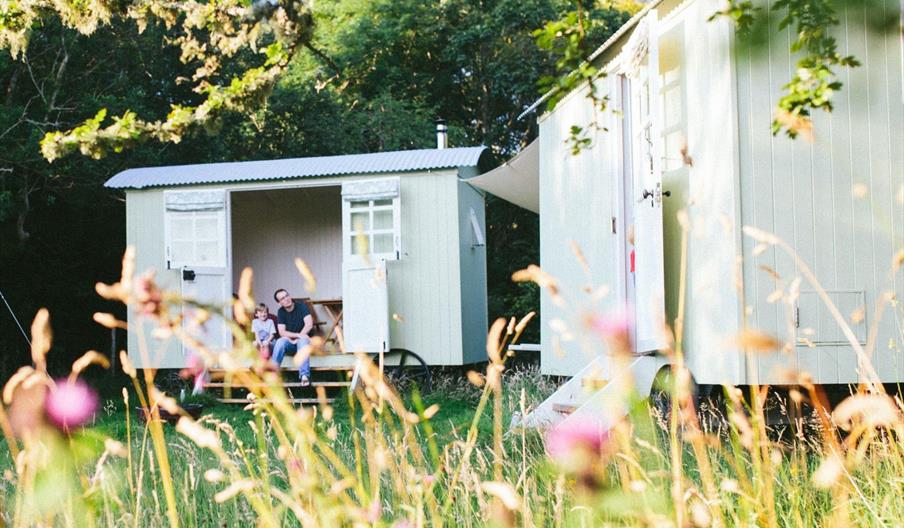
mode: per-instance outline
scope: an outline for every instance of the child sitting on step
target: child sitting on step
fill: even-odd
[[[255,311],[255,318],[252,323],[252,332],[254,336],[254,345],[259,349],[260,357],[264,360],[269,359],[271,354],[271,345],[276,336],[276,329],[272,319],[269,318],[269,310],[265,303],[260,303]]]

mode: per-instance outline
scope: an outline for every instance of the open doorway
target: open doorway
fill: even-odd
[[[342,207],[341,186],[319,186],[231,192],[232,262],[232,291],[237,291],[242,270],[250,266],[254,272],[254,289],[258,302],[264,302],[274,314],[277,308],[272,293],[279,288],[286,288],[294,298],[307,297],[317,300],[331,299],[341,301],[343,282]],[[308,292],[304,286],[305,282],[294,263],[296,257],[303,259],[316,279],[316,291]],[[327,322],[331,319],[322,305],[314,305],[316,319]]]

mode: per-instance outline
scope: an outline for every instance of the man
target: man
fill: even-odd
[[[309,344],[310,340],[309,334],[313,326],[313,318],[304,302],[295,302],[285,288],[280,288],[274,292],[274,299],[280,306],[277,313],[277,330],[280,337],[276,342],[272,356],[272,360],[279,366],[287,352],[291,351],[295,354]],[[310,386],[310,359],[306,356],[299,370],[299,379],[302,386]]]

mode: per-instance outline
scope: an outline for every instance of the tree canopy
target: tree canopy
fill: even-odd
[[[124,245],[124,207],[121,194],[102,188],[103,181],[129,167],[322,155],[433,147],[435,118],[448,120],[452,145],[488,144],[501,158],[510,155],[535,137],[533,120],[517,120],[518,114],[538,97],[537,79],[555,74],[555,55],[535,47],[533,30],[574,10],[567,0],[450,0],[446,2],[323,0],[312,10],[296,5],[294,33],[282,30],[281,13],[273,3],[213,2],[200,20],[195,3],[168,3],[149,0],[138,3],[87,2],[74,14],[60,7],[66,2],[3,3],[0,8],[0,42],[10,53],[0,54],[0,87],[5,103],[0,112],[0,170],[0,263],[5,269],[0,288],[25,326],[40,305],[49,306],[64,354],[54,355],[64,362],[70,354],[105,346],[110,336],[91,321],[91,312],[111,310],[93,294],[94,281],[115,279]],[[510,283],[510,273],[538,259],[537,216],[491,197],[488,212],[488,246],[491,316],[520,314],[539,305],[538,291],[530,285]],[[3,349],[25,351],[25,343],[4,306],[0,321]],[[600,9],[598,39],[603,39],[628,17],[615,9]],[[27,356],[6,355],[7,368],[18,364]]]

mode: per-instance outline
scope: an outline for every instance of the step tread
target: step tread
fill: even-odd
[[[577,404],[565,403],[553,403],[552,406],[553,411],[565,414],[570,414],[577,410],[578,406]]]
[[[238,383],[212,382],[203,384],[205,388],[225,388],[227,387],[240,389],[245,388],[257,388],[270,386],[265,383],[244,384]],[[319,386],[326,387],[347,387],[351,385],[351,381],[319,381],[313,380],[306,386],[315,387]],[[287,388],[303,388],[301,382],[296,381],[294,382],[284,382],[280,385]]]
[[[321,403],[321,400],[314,398],[289,398],[287,401],[294,404],[317,404]],[[252,402],[246,398],[220,398],[216,400],[221,403],[230,404],[247,404]],[[323,403],[332,403],[336,399],[331,398],[323,399]],[[257,399],[256,402],[267,401],[263,399]]]
[[[350,372],[354,370],[355,366],[347,366],[335,365],[333,366],[311,366],[311,371],[321,371],[325,372],[330,371],[341,371]],[[228,372],[226,369],[216,368],[212,368],[207,371],[212,375],[222,375]],[[281,368],[279,372],[292,373],[298,373],[298,368]],[[250,372],[252,369],[240,369],[245,372]]]

